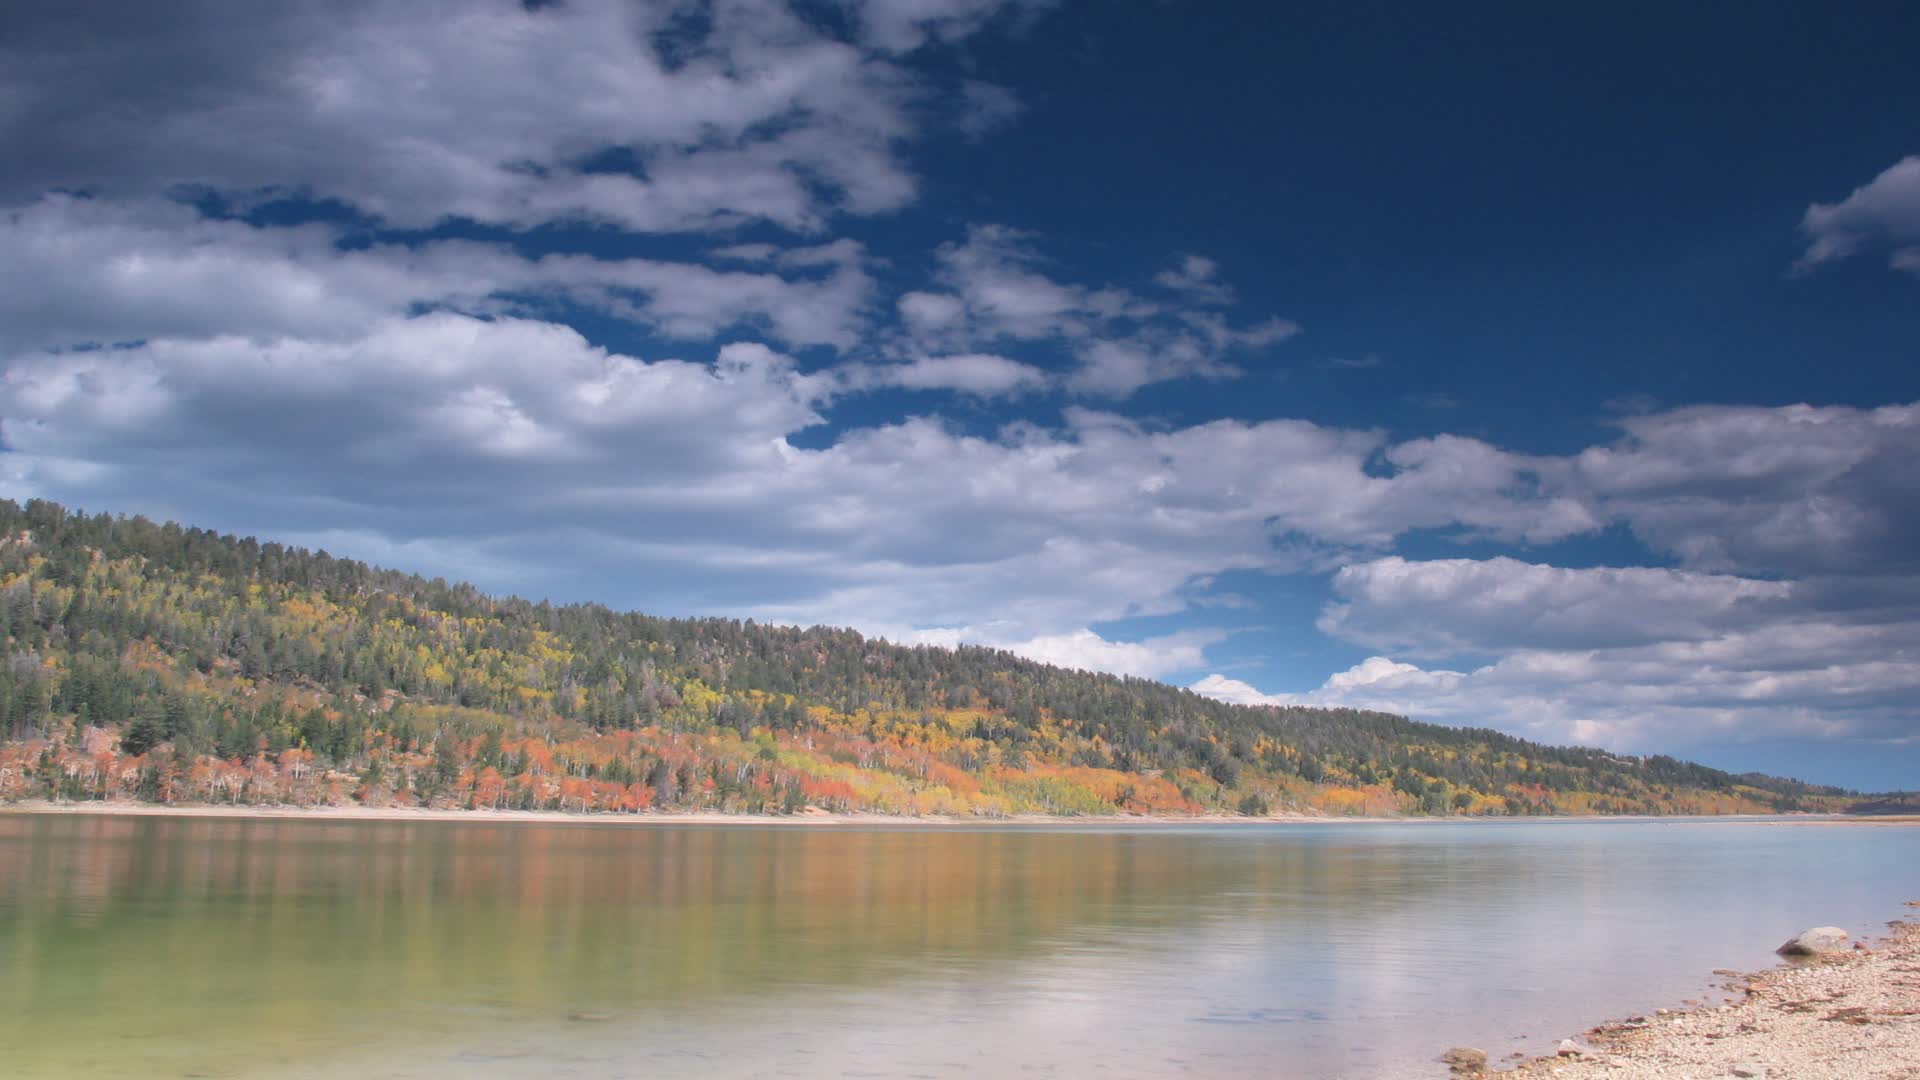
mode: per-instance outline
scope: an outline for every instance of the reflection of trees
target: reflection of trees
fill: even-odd
[[[635,1011],[684,1003],[868,988],[930,970],[953,973],[1040,962],[1089,934],[1108,942],[1151,942],[1214,915],[1249,915],[1245,898],[1272,893],[1287,863],[1171,836],[1090,832],[880,829],[631,828],[198,819],[24,817],[0,820],[0,1045],[38,1047],[51,1064],[89,1040],[104,1016],[138,1037],[181,1037],[189,1046],[308,1045],[314,1053],[369,1026],[444,1026],[463,1009]]]
[[[562,1021],[576,1010],[635,1020],[688,1010],[703,1025],[726,1013],[848,1000],[881,987],[909,993],[928,979],[987,986],[1124,956],[1175,966],[1256,949],[1263,955],[1360,960],[1418,937],[1433,915],[1516,889],[1548,889],[1526,841],[1479,843],[1508,826],[1098,831],[1029,829],[667,827],[0,816],[0,1047],[25,1047],[27,1075],[140,1075],[164,1074],[156,1060],[194,1072],[217,1061],[329,1060],[352,1046],[400,1040],[463,1044],[518,1024]],[[1308,964],[1323,975],[1341,963]]]

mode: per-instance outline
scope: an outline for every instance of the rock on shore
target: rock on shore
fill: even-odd
[[[1829,926],[1810,929],[1781,945],[1776,951],[1779,955],[1794,956],[1806,956],[1843,950],[1848,947],[1849,937],[1846,930]]]

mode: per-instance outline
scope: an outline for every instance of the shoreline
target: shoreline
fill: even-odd
[[[725,825],[817,828],[875,826],[922,827],[1033,826],[1198,825],[1358,823],[1451,820],[1331,817],[1304,814],[1253,818],[1235,815],[1177,817],[1144,815],[1018,815],[1004,818],[894,815],[866,812],[805,811],[790,815],[729,813],[718,811],[650,811],[638,813],[582,813],[570,811],[314,805],[159,804],[128,801],[53,802],[46,799],[0,803],[0,815],[71,815],[189,817],[336,821],[467,822],[587,825],[633,828]]]
[[[580,813],[565,811],[314,805],[159,804],[130,801],[77,801],[23,800],[0,804],[0,815],[82,815],[421,822],[432,821],[593,825],[619,827],[706,826],[720,825],[798,827],[896,826],[900,827],[1111,826],[1210,826],[1385,824],[1433,825],[1451,823],[1494,825],[1501,823],[1654,822],[1698,824],[1784,826],[1877,826],[1920,825],[1920,816],[1858,817],[1806,814],[1705,816],[1599,815],[1513,817],[1357,817],[1296,814],[1253,817],[1238,815],[1165,816],[1120,814],[1071,816],[1026,814],[1003,818],[972,818],[808,811],[790,815],[740,814],[711,811],[620,813]]]
[[[1478,1069],[1455,1067],[1455,1076],[1629,1080],[1723,1077],[1833,1080],[1909,1080],[1920,1075],[1920,921],[1920,910],[1905,919],[1890,921],[1883,936],[1855,936],[1852,948],[1803,958],[1788,958],[1769,970],[1747,973],[1716,971],[1726,992],[1745,996],[1726,1004],[1706,1004],[1607,1021],[1562,1044],[1562,1052],[1509,1063],[1490,1062]],[[1907,908],[1919,909],[1920,900],[1908,900]]]

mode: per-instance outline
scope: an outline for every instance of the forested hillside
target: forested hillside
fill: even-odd
[[[540,605],[282,546],[133,518],[79,514],[41,502],[0,502],[0,629],[8,658],[0,673],[0,797],[634,811],[677,809],[788,813],[817,809],[905,814],[1437,814],[1710,813],[1844,809],[1849,793],[1767,777],[1734,775],[1664,757],[1632,759],[1359,711],[1233,707],[1158,683],[1053,668],[984,648],[900,647],[836,628],[799,629],[723,619],[663,619],[587,605]]]

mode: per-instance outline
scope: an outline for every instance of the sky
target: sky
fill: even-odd
[[[1350,706],[1874,790],[1920,787],[1920,75],[1910,56],[1920,14],[1911,4],[1249,4],[1126,0],[358,0],[307,6],[232,1],[0,3],[0,493],[256,535],[510,593],[659,613],[846,625],[899,642],[991,644],[1049,662],[1163,680],[1232,702]]]

